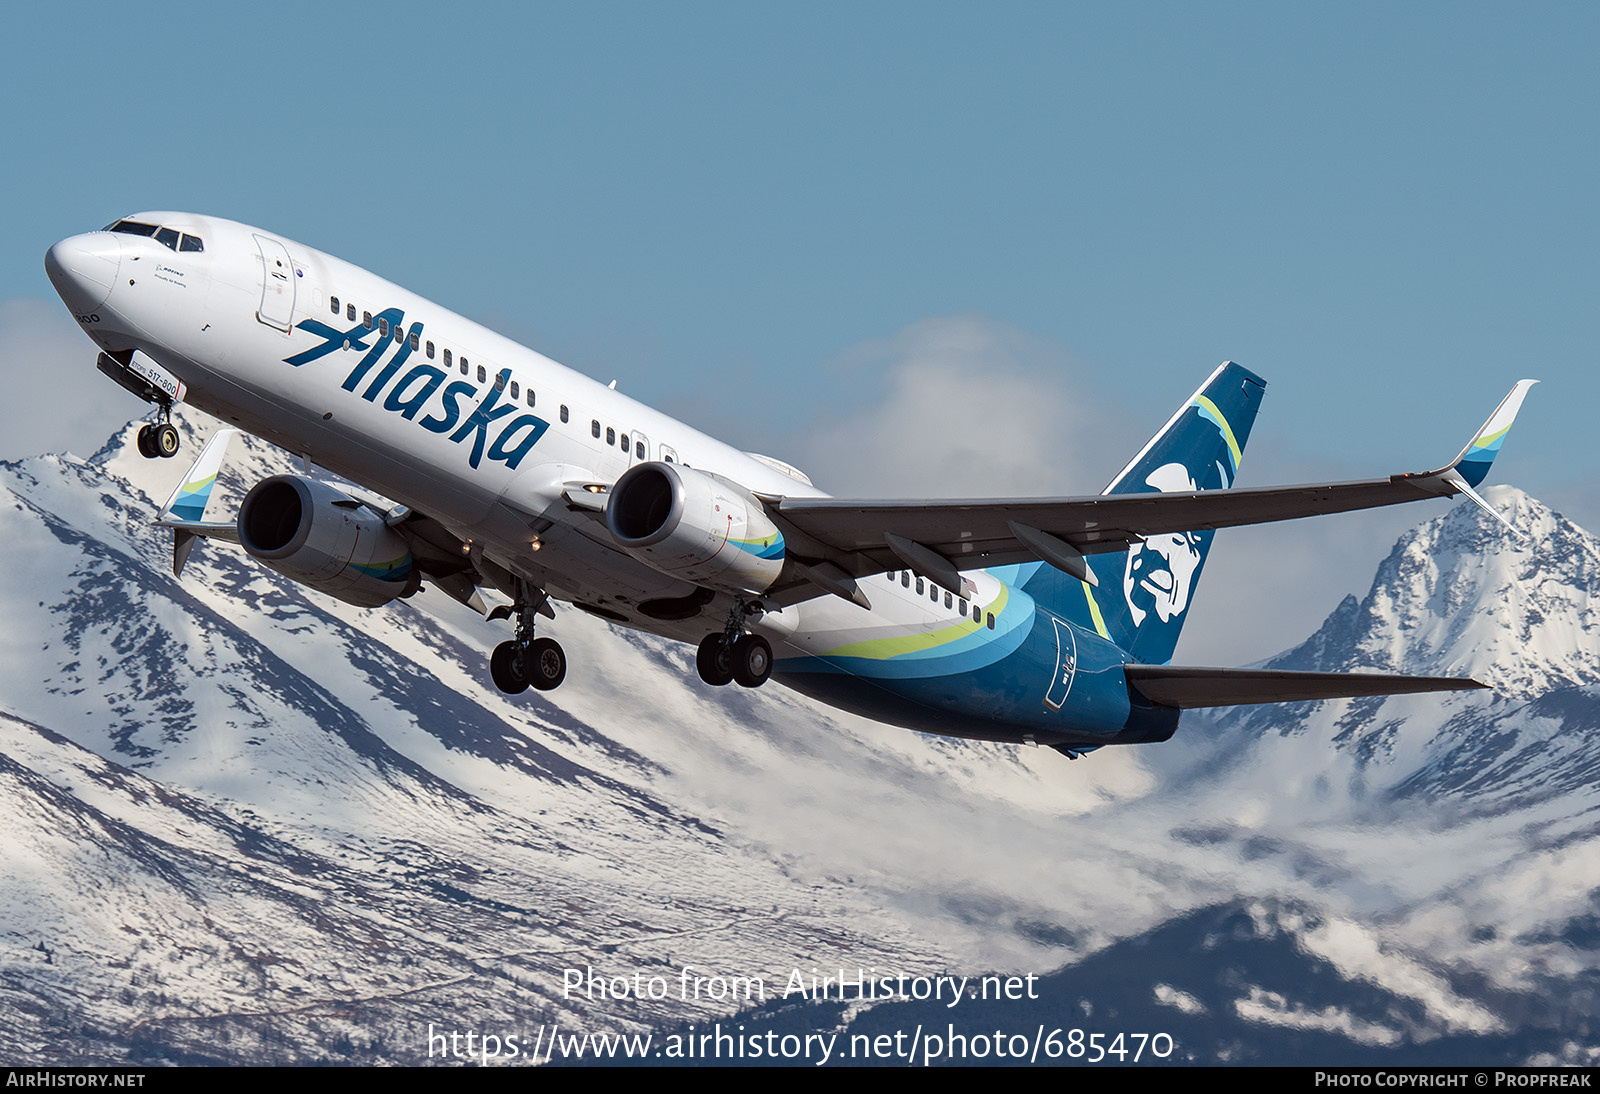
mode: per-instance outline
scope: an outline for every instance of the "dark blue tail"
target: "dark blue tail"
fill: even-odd
[[[1028,587],[1038,600],[1117,643],[1136,662],[1165,665],[1172,657],[1214,533],[1210,529],[1192,532],[1154,536],[1125,552],[1090,555],[1088,560],[1098,580],[1097,588],[1063,575],[1038,575],[1055,589]],[[1231,362],[1221,365],[1102,492],[1118,494],[1224,489],[1232,486],[1265,388],[1265,380]]]

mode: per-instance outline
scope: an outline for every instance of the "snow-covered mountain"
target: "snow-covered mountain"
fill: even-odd
[[[0,466],[4,678],[0,678],[0,1028],[12,1062],[140,1060],[427,1060],[429,1026],[532,1037],[543,1022],[574,1030],[656,1030],[725,1017],[739,1008],[728,996],[680,999],[681,970],[782,984],[793,969],[1046,973],[1062,1023],[1115,1022],[1074,970],[1157,945],[1166,963],[1118,986],[1173,1021],[1182,1059],[1225,1052],[1179,1018],[1227,1013],[1226,1053],[1258,1059],[1289,1030],[1315,1028],[1326,1050],[1378,1046],[1398,1060],[1444,1038],[1521,1058],[1586,1051],[1600,923],[1590,880],[1600,856],[1588,779],[1600,681],[1600,543],[1533,500],[1504,487],[1493,496],[1528,537],[1518,541],[1461,505],[1402,539],[1364,601],[1346,600],[1316,635],[1273,665],[1475,674],[1496,692],[1309,704],[1187,719],[1172,743],[1067,762],[1055,753],[925,738],[830,711],[779,688],[709,690],[696,681],[689,651],[565,610],[551,627],[572,663],[560,691],[506,698],[487,680],[485,657],[504,629],[433,593],[369,612],[296,587],[221,544],[200,545],[179,582],[170,575],[170,542],[147,523],[183,467],[137,457],[127,431],[89,461],[51,455]],[[1186,925],[1242,915],[1285,949],[1334,971],[1315,997],[1295,998],[1292,978],[1253,976],[1246,946],[1229,976],[1182,986],[1200,945]],[[565,968],[671,979],[669,999],[595,999],[562,991]],[[267,445],[237,443],[212,514],[289,461]],[[838,1022],[889,1021],[893,1006],[835,1016]],[[1326,983],[1388,1003],[1356,1005]],[[191,452],[210,424],[185,421]]]

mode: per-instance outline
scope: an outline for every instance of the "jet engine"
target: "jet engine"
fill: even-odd
[[[316,590],[361,607],[375,607],[415,592],[420,582],[407,541],[386,524],[379,513],[323,483],[297,476],[279,475],[261,481],[243,498],[238,517],[239,541],[247,553],[270,568]]]
[[[606,507],[606,520],[614,540],[633,557],[670,576],[727,592],[761,594],[777,580],[784,563],[784,539],[758,499],[732,483],[675,463],[648,462],[631,467],[612,485]]]

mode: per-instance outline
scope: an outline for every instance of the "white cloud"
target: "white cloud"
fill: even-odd
[[[1235,1010],[1240,1019],[1297,1030],[1339,1034],[1359,1043],[1386,1047],[1398,1045],[1403,1038],[1400,1032],[1378,1024],[1363,1021],[1344,1009],[1331,1006],[1314,1011],[1299,1004],[1290,1004],[1284,996],[1252,986],[1249,997],[1235,1000]]]
[[[1495,1016],[1477,1002],[1458,995],[1444,978],[1415,960],[1389,950],[1373,932],[1354,922],[1330,917],[1299,933],[1298,941],[1305,950],[1330,962],[1348,978],[1366,980],[1394,993],[1415,999],[1452,1032],[1486,1033],[1499,1031],[1504,1027]]]
[[[1201,1001],[1192,995],[1168,984],[1157,984],[1154,990],[1154,997],[1157,1003],[1175,1008],[1187,1015],[1203,1015],[1207,1013],[1207,1009]]]
[[[112,434],[141,412],[141,403],[95,371],[97,351],[59,302],[30,297],[17,297],[0,302],[0,365],[8,382],[4,400],[0,404],[0,459],[12,459],[48,452],[70,451],[86,456],[99,449]]]
[[[1062,348],[978,315],[921,320],[891,337],[854,347],[818,379],[850,393],[855,401],[829,400],[830,416],[812,425],[794,446],[801,464],[819,485],[839,495],[1000,497],[1096,492],[1122,464],[1113,445],[1121,413],[1107,414],[1092,389],[1094,369]]]

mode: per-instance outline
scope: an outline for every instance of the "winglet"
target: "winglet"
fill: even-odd
[[[1462,451],[1450,466],[1471,487],[1477,487],[1483,482],[1519,410],[1527,392],[1538,380],[1524,379],[1519,381],[1501,402],[1474,438]]]
[[[1531,379],[1519,380],[1471,440],[1450,464],[1431,472],[1403,477],[1427,492],[1450,496],[1461,493],[1518,537],[1523,535],[1474,489],[1484,481],[1529,389],[1539,381]]]
[[[197,535],[204,534],[204,515],[229,443],[238,430],[222,429],[213,436],[157,514],[157,523],[166,526],[183,525],[188,527],[173,527],[174,539],[173,573],[175,577],[180,576]]]
[[[229,443],[238,430],[224,429],[218,431],[202,450],[184,478],[173,491],[157,515],[157,521],[201,522]]]

